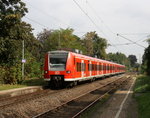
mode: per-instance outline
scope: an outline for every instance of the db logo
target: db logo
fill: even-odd
[[[60,72],[58,71],[56,71],[55,74],[60,74]]]

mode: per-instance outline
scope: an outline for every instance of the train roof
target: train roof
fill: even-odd
[[[94,60],[101,61],[106,63],[117,64],[115,65],[125,66],[114,62],[109,61],[97,58],[84,55],[73,52],[69,51],[59,50],[55,50],[57,51],[50,51],[47,53],[67,53],[65,54],[71,53],[76,56],[80,57],[81,58],[85,58],[89,60]]]

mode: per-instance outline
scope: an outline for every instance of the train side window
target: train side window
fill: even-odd
[[[76,70],[78,73],[78,63],[76,63]]]
[[[92,70],[91,66],[92,68],[92,64],[88,64],[88,71],[91,71]]]
[[[103,70],[103,65],[99,66],[101,67],[101,70]]]
[[[79,71],[81,71],[81,63],[79,63]]]
[[[92,64],[89,64],[89,71],[93,70],[92,69]]]
[[[77,72],[80,72],[81,70],[81,63],[79,63],[77,62],[76,66]]]
[[[86,71],[86,63],[80,63],[82,68],[81,72],[82,71]]]
[[[94,64],[92,64],[92,71],[94,71]]]
[[[99,65],[96,65],[97,69],[98,72],[99,70]]]
[[[76,70],[78,73],[78,63],[76,63]]]
[[[91,67],[90,69],[91,65],[92,64],[88,64],[88,71],[91,71]]]
[[[81,71],[85,70],[84,69],[84,66],[82,62],[81,64],[81,68],[82,66]]]
[[[82,70],[80,71],[84,71],[84,63],[81,63]]]
[[[78,73],[78,63],[76,63],[76,70]]]

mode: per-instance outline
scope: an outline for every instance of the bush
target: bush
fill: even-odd
[[[150,76],[141,76],[137,78],[136,83],[134,87],[135,94],[134,98],[135,98],[138,104],[138,117],[141,118],[150,118],[150,111],[149,113],[150,109]]]
[[[31,78],[35,78],[36,77],[41,78],[42,74],[41,66],[41,62],[38,62],[35,57],[33,57],[28,51],[25,56],[26,56],[25,71],[25,75],[27,79]]]
[[[32,79],[28,80],[24,80],[21,84],[23,85],[32,86],[42,86],[46,85],[46,81],[45,83],[44,79]]]
[[[15,66],[10,66],[12,67],[6,66],[0,66],[1,74],[0,78],[1,84],[16,84],[20,82],[21,80],[21,66],[22,65],[18,64]]]
[[[0,65],[0,70],[1,74],[0,75],[0,84],[4,84],[5,83],[4,80],[6,74],[6,70],[2,67]]]

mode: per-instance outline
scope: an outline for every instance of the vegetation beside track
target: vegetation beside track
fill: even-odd
[[[45,83],[44,79],[28,79],[30,80],[25,80],[20,84],[11,85],[9,84],[0,84],[0,91],[3,90],[7,90],[11,89],[20,88],[31,86],[42,86],[46,85],[46,81]]]
[[[5,85],[0,84],[0,91],[5,90],[13,89],[18,88],[26,87],[26,85],[16,85],[4,84]]]
[[[139,76],[136,81],[134,88],[134,94],[135,92],[134,97],[135,98],[138,104],[138,108],[139,118],[150,118],[150,111],[149,113],[150,109],[150,76]]]
[[[24,80],[22,83],[22,85],[31,86],[42,86],[46,85],[46,81],[45,83],[44,79],[31,79],[27,80]]]

